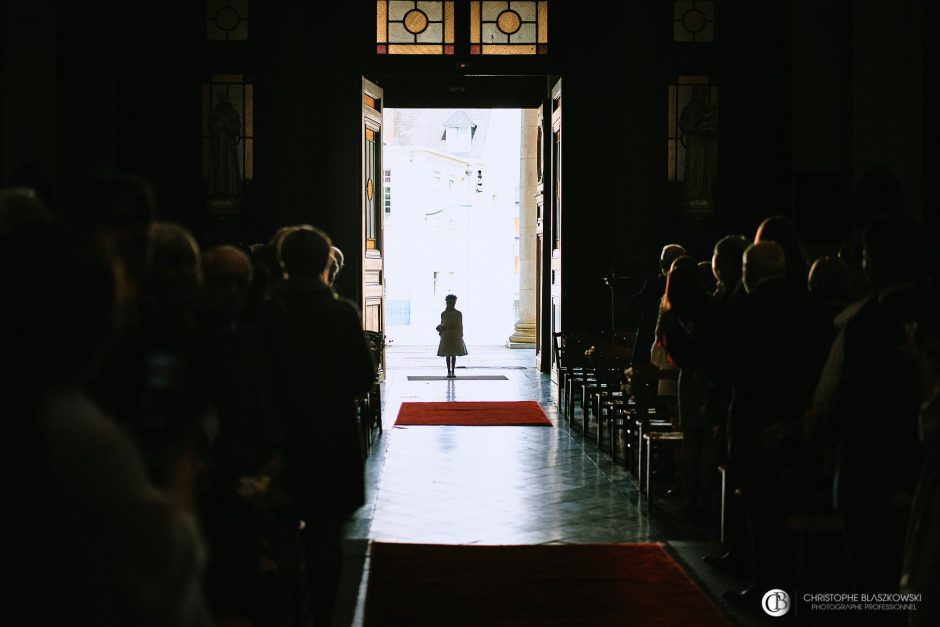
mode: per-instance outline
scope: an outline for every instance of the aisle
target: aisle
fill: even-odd
[[[628,473],[569,432],[564,421],[559,425],[549,378],[532,367],[534,351],[474,347],[468,357],[458,359],[457,375],[502,374],[508,380],[408,381],[408,375],[435,375],[445,371],[443,362],[431,348],[400,347],[388,350],[383,416],[384,434],[375,444],[367,464],[368,500],[347,529],[347,545],[365,552],[368,541],[452,544],[511,544],[645,542],[662,540],[639,503],[639,494]],[[392,427],[402,401],[536,400],[555,427]],[[354,625],[361,624],[361,598],[368,570],[367,556],[361,555],[363,570]]]

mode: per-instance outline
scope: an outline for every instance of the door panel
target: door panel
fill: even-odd
[[[536,178],[536,207],[537,211],[536,230],[536,297],[537,307],[536,330],[536,365],[541,372],[551,372],[553,364],[553,344],[551,322],[551,267],[545,261],[551,259],[551,230],[548,210],[551,206],[546,207],[546,199],[551,197],[552,179],[546,166],[551,160],[551,143],[548,139],[551,135],[551,105],[549,100],[545,100],[537,113]]]
[[[545,175],[551,179],[551,193],[547,195],[549,208],[550,238],[550,292],[551,296],[550,317],[551,332],[558,332],[562,331],[562,223],[562,100],[561,79],[553,86],[551,98],[550,134],[546,149],[551,157],[546,161],[552,168]],[[557,378],[557,365],[552,354],[552,377]]]
[[[384,271],[383,248],[383,213],[381,209],[382,163],[382,128],[383,90],[363,77],[362,84],[362,251],[362,300],[360,304],[363,314],[363,323],[365,330],[377,333],[384,339]],[[380,351],[382,363],[378,364],[380,375],[384,372],[384,351]]]

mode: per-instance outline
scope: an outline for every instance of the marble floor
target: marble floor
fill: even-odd
[[[700,561],[702,553],[718,551],[717,542],[706,532],[685,530],[655,505],[650,514],[632,475],[574,430],[557,414],[555,385],[534,367],[534,350],[471,346],[470,355],[458,359],[457,375],[503,374],[508,380],[409,381],[407,376],[445,374],[443,359],[436,357],[432,347],[396,347],[388,349],[386,380],[383,391],[383,434],[376,439],[367,462],[367,501],[347,527],[344,578],[334,626],[361,625],[368,570],[368,547],[370,541],[458,544],[530,544],[553,543],[664,542],[713,598],[741,583],[719,577]],[[393,426],[402,401],[475,401],[480,400],[537,400],[554,427],[511,427]],[[763,624],[758,617],[729,615],[739,624]]]

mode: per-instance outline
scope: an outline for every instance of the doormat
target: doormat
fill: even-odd
[[[469,426],[553,426],[536,401],[518,401],[515,402],[403,402],[394,425],[444,425]]]
[[[476,546],[373,543],[371,547],[364,623],[366,627],[404,626],[415,627],[506,625],[517,626],[661,626],[730,627],[730,622],[660,544],[595,544],[504,546]]]

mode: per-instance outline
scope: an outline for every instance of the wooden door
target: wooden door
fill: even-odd
[[[383,183],[382,164],[382,126],[383,90],[363,77],[362,82],[362,228],[362,303],[363,325],[366,331],[372,332],[384,343],[384,278],[383,255],[383,222],[384,214],[380,200]],[[384,351],[380,351],[381,361],[378,365],[381,376],[385,367]]]
[[[546,175],[547,171],[546,164],[550,163],[550,142],[546,139],[551,136],[551,116],[545,113],[551,111],[551,104],[547,99],[544,104],[538,108],[537,118],[536,167],[537,182],[536,187],[536,205],[537,211],[536,234],[536,367],[543,372],[550,372],[552,368],[553,343],[550,324],[551,286],[549,279],[551,275],[550,265],[546,265],[546,260],[551,258],[551,249],[547,247],[551,240],[549,223],[545,200],[551,197],[551,177]]]
[[[550,239],[548,247],[550,251],[550,323],[551,333],[562,331],[562,230],[563,223],[562,214],[562,84],[560,78],[552,89],[551,98],[550,137],[546,151],[550,153],[550,170],[545,174],[550,178],[551,184],[548,196],[550,234],[545,235]],[[557,364],[554,363],[555,356],[552,352],[552,376],[557,378]]]

